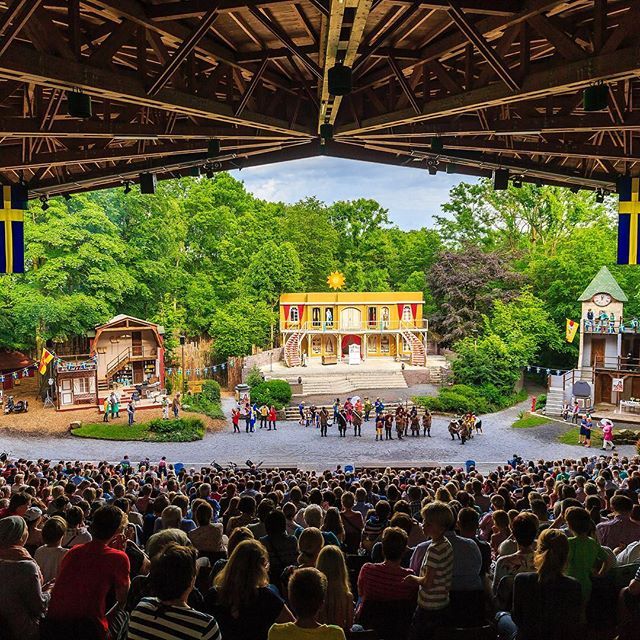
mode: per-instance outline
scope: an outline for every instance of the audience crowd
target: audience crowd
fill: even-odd
[[[174,639],[275,640],[368,638],[422,640],[463,637],[509,640],[639,639],[640,622],[640,460],[614,456],[551,461],[514,461],[486,472],[455,467],[312,472],[295,469],[184,468],[167,463],[132,465],[126,457],[120,464],[13,459],[0,455],[0,637],[6,640],[162,640]]]

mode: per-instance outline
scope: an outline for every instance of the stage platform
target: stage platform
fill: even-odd
[[[350,365],[345,361],[331,365],[323,365],[317,360],[308,361],[306,366],[288,367],[281,361],[266,365],[261,368],[266,379],[284,379],[294,386],[295,396],[302,396],[351,393],[361,389],[402,389],[419,384],[439,384],[443,378],[442,371],[449,365],[443,356],[429,356],[426,367],[412,366],[406,363],[398,362],[391,358],[371,358],[356,365]],[[298,379],[303,380],[300,386]]]

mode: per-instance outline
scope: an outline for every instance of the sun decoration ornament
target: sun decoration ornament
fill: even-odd
[[[336,290],[336,289],[340,289],[344,286],[345,282],[345,277],[342,273],[338,271],[334,271],[327,276],[327,281],[329,288]]]

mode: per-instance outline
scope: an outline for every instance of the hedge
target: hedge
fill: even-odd
[[[462,414],[472,410],[477,414],[485,414],[503,409],[526,399],[527,393],[523,391],[507,396],[502,395],[494,385],[486,384],[477,388],[461,384],[441,388],[437,396],[419,396],[412,398],[415,404],[435,412]]]
[[[273,379],[261,383],[251,388],[250,392],[251,400],[259,405],[265,404],[268,406],[274,405],[276,409],[281,409],[289,404],[292,396],[292,392],[290,384],[284,380]]]

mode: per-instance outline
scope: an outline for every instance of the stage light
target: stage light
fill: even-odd
[[[508,170],[502,169],[494,169],[493,184],[494,190],[506,190],[508,187],[509,174]]]
[[[44,195],[43,194],[40,198],[41,206],[42,210],[45,211],[49,208],[48,201],[48,197]]]
[[[428,162],[427,167],[429,175],[436,175],[437,173],[437,165],[436,163],[431,161],[432,162]]]
[[[579,187],[575,186],[571,186],[573,187],[570,187],[570,191],[575,194],[577,194],[579,191],[580,190]]]
[[[221,145],[219,140],[215,139],[208,140],[207,153],[207,157],[211,158],[220,155],[221,149]]]
[[[86,119],[91,117],[92,113],[92,105],[90,96],[79,92],[67,92],[67,112],[69,116]]]
[[[205,175],[208,179],[212,179],[214,176],[214,172],[212,168],[211,167],[207,167],[205,171]]]
[[[157,181],[156,175],[151,173],[140,173],[140,190],[142,194],[151,195],[155,194],[156,185]]]
[[[583,94],[583,107],[584,111],[589,112],[601,111],[607,108],[608,104],[608,98],[609,90],[608,85],[601,83],[584,88]]]
[[[65,193],[64,192],[63,197],[67,202],[71,200],[72,198],[71,194],[67,193]]]
[[[604,202],[605,192],[601,189],[597,189],[596,191],[596,195],[595,199],[597,203],[602,203]]]
[[[513,186],[517,188],[521,188],[523,183],[521,175],[513,178]]]
[[[127,180],[124,184],[124,191],[123,189],[124,194],[129,194],[131,191],[131,183],[128,181]]]
[[[189,171],[189,175],[193,177],[200,177],[201,173],[201,170],[199,166],[193,166],[195,167],[191,167]]]
[[[331,95],[338,96],[343,96],[349,94],[352,89],[352,71],[350,67],[348,67],[341,63],[338,63],[328,70],[328,90]]]
[[[434,153],[440,153],[442,152],[444,147],[442,139],[438,137],[432,137],[431,140],[431,151]]]

